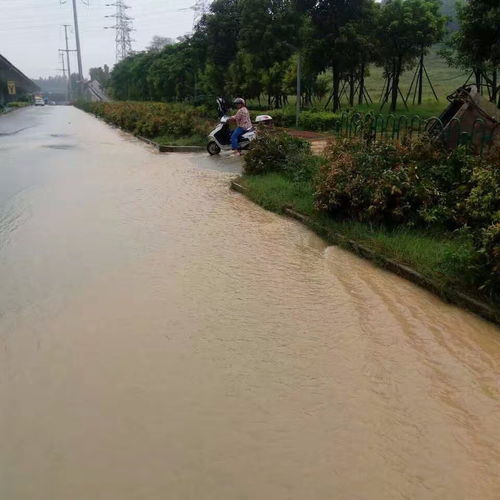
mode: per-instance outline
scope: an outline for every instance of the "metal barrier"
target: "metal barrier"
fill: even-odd
[[[417,115],[410,116],[404,115],[396,116],[392,114],[349,112],[343,111],[338,120],[334,132],[336,136],[347,138],[358,137],[368,142],[376,140],[399,142],[415,140],[425,135],[429,136],[433,140],[442,140],[451,147],[457,147],[463,144],[468,144],[473,146],[480,155],[488,148],[491,141],[491,134],[482,118],[475,119],[470,130],[463,130],[463,126],[459,119],[454,117],[445,125],[437,116],[425,119]]]

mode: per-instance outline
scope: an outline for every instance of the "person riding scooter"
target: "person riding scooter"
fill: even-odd
[[[272,124],[272,117],[268,115],[258,115],[255,120],[256,127],[253,127],[243,99],[235,100],[236,105],[240,108],[234,117],[227,116],[228,108],[224,99],[218,96],[217,101],[217,106],[219,118],[219,122],[216,127],[212,130],[208,136],[207,151],[211,156],[218,155],[221,151],[234,150],[234,154],[238,155],[240,151],[248,149],[252,141],[256,139],[259,125],[268,126]],[[229,124],[230,121],[237,121],[238,129],[232,133]]]
[[[244,134],[253,127],[251,120],[250,114],[246,106],[245,100],[242,98],[237,98],[232,102],[237,108],[238,110],[235,115],[229,118],[231,120],[236,122],[237,127],[233,132],[231,136],[231,146],[233,151],[237,154],[241,154],[241,151],[239,147],[239,141],[242,135]]]

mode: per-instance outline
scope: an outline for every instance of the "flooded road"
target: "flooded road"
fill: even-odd
[[[500,331],[495,326],[445,303],[417,287],[335,247],[329,247],[297,223],[262,210],[227,187],[239,165],[226,158],[214,160],[202,155],[163,155],[75,109],[50,107],[19,111],[0,120],[0,500],[326,499],[498,499],[500,488]]]

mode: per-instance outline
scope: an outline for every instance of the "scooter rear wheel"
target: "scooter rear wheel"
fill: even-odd
[[[215,141],[212,141],[207,144],[207,150],[208,152],[211,156],[219,154],[221,151],[221,149]]]

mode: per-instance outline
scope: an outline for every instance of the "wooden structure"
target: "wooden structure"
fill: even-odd
[[[29,78],[5,58],[0,53],[0,106],[8,103],[9,102],[19,100],[19,98],[38,92],[41,89]]]

